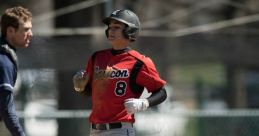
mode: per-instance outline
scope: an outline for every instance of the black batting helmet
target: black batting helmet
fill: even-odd
[[[127,26],[123,32],[124,36],[130,40],[131,41],[135,41],[137,37],[140,30],[140,22],[138,16],[136,14],[129,10],[124,9],[122,10],[116,10],[113,12],[112,12],[110,16],[105,18],[103,21],[104,24],[109,25],[111,20],[116,20],[123,23]],[[106,36],[108,36],[108,28],[106,31]]]

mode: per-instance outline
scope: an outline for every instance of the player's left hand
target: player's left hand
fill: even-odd
[[[149,103],[147,99],[142,99],[128,98],[130,99],[126,99],[124,102],[124,105],[126,109],[129,114],[133,114],[137,112],[142,110],[146,110],[149,106]]]

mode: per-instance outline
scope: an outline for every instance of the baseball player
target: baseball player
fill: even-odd
[[[20,124],[15,110],[14,103],[13,91],[17,76],[18,67],[17,66],[17,61],[16,48],[24,48],[28,47],[33,34],[32,33],[32,15],[30,11],[20,6],[16,7],[8,8],[4,13],[1,18],[1,30],[2,34],[0,40],[0,116],[10,132],[12,136],[25,136],[24,132]],[[0,135],[3,136],[4,132],[0,129]]]
[[[104,19],[103,23],[108,26],[105,32],[108,40],[111,44],[112,48],[95,52],[88,61],[87,65],[85,70],[77,72],[73,77],[74,89],[78,92],[92,96],[92,112],[89,119],[91,125],[90,132],[90,136],[135,136],[135,132],[132,124],[135,122],[134,114],[140,111],[144,111],[149,107],[157,105],[163,102],[167,96],[165,86],[166,82],[160,78],[158,73],[151,59],[130,48],[130,44],[135,41],[140,30],[140,24],[138,16],[130,10],[117,10],[112,12],[110,16]],[[139,99],[145,87],[152,94],[149,98]]]

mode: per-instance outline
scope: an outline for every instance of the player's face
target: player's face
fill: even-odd
[[[123,46],[128,45],[129,40],[125,38],[123,34],[123,30],[125,29],[126,25],[123,23],[113,20],[112,20],[109,25],[108,28],[109,26],[108,35],[108,39],[110,43],[114,46]]]
[[[23,48],[24,48],[28,47],[31,39],[33,35],[32,31],[31,28],[32,30],[32,25],[31,21],[26,21],[28,22],[20,23],[20,24],[17,30],[16,30],[12,27],[9,28],[8,33],[9,34],[8,38],[8,42],[12,45],[16,47]]]

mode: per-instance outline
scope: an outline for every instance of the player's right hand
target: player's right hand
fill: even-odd
[[[73,77],[73,82],[75,91],[80,92],[84,91],[85,89],[85,87],[89,79],[89,77],[86,72],[87,71],[81,70],[77,72],[76,73]]]

